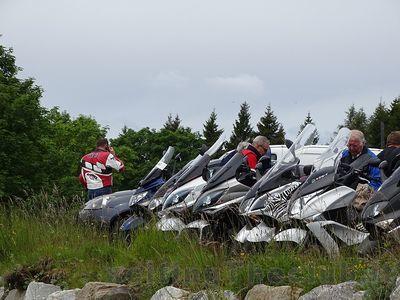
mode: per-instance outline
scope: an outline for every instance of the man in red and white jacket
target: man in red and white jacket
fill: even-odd
[[[124,164],[115,154],[113,147],[110,147],[107,138],[98,139],[96,150],[83,156],[81,160],[81,172],[79,178],[80,182],[88,189],[88,198],[89,200],[99,196],[112,193],[112,188],[113,180],[112,175],[113,169],[120,171],[124,171]]]

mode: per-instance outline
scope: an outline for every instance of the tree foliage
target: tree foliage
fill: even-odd
[[[41,162],[43,147],[40,142],[41,137],[43,133],[44,117],[45,110],[40,106],[40,98],[42,94],[41,88],[35,85],[32,79],[21,80],[16,77],[19,68],[15,66],[15,58],[12,53],[12,49],[7,49],[1,46],[0,47],[0,157],[2,164],[0,171],[0,197],[5,197],[15,194],[21,194],[23,190],[32,189],[37,189],[41,184],[41,178],[46,175],[46,170],[42,168]]]
[[[171,114],[169,114],[166,123],[164,124],[164,128],[168,130],[175,131],[179,129],[177,128],[180,128],[181,121],[177,113],[174,119],[173,118]]]
[[[306,125],[310,124],[315,125],[314,121],[312,119],[310,112],[308,112],[308,113],[303,123],[303,124],[300,125],[300,131],[299,129],[298,134],[300,134],[302,130],[306,127]],[[319,136],[318,131],[319,130],[315,129],[315,137],[313,143],[313,144],[317,144],[319,140]]]
[[[157,132],[155,129],[144,128],[138,131],[125,128],[118,138],[112,140],[112,145],[115,146],[119,157],[124,161],[126,169],[124,173],[115,174],[115,179],[114,183],[115,189],[131,189],[136,188],[139,182],[152,168],[159,160],[162,156],[164,151],[170,146],[175,147],[175,154],[179,154],[180,160],[175,161],[170,163],[169,169],[170,175],[174,171],[173,169],[177,170],[197,155],[203,141],[198,134],[193,132],[188,128],[181,127],[174,131],[163,128]]]
[[[387,131],[386,129],[387,134],[391,132],[391,131],[395,131],[400,129],[400,123],[399,125],[400,117],[400,97],[396,97],[391,103],[389,109],[389,117],[387,120],[386,125]]]
[[[203,135],[205,139],[205,145],[210,146],[214,144],[222,134],[223,130],[218,128],[218,124],[216,123],[217,117],[215,110],[213,110],[210,115],[209,119],[203,124]]]
[[[240,141],[249,141],[254,135],[253,129],[250,123],[251,116],[249,111],[250,107],[246,101],[240,105],[240,110],[233,126],[233,131],[228,144],[227,145],[228,149],[232,149],[236,148]]]
[[[366,138],[370,147],[384,147],[384,140],[382,145],[380,141],[385,139],[381,136],[381,125],[385,126],[384,125],[386,120],[387,120],[389,113],[388,109],[386,108],[384,103],[379,103],[375,110],[368,120],[367,130],[366,134]],[[385,130],[386,130],[390,128],[385,129],[386,128],[382,128]]]
[[[277,118],[272,110],[271,105],[268,105],[266,110],[264,116],[261,117],[259,122],[257,123],[258,133],[260,135],[266,136],[270,141],[271,144],[284,144],[285,140],[285,133],[282,124],[278,122]]]
[[[26,191],[38,191],[42,189],[49,189],[56,185],[62,188],[63,192],[71,194],[81,189],[77,177],[79,170],[79,161],[81,156],[95,145],[96,139],[105,135],[106,129],[101,127],[94,119],[82,116],[73,121],[68,114],[59,112],[57,108],[47,110],[40,105],[40,99],[42,95],[42,91],[31,78],[23,80],[16,77],[20,69],[15,64],[15,58],[12,53],[12,49],[6,49],[0,45],[0,136],[1,140],[0,147],[0,158],[2,162],[2,167],[0,171],[0,198],[4,199],[11,196],[19,196],[24,195]]]
[[[42,183],[44,187],[58,186],[65,195],[72,195],[80,191],[81,188],[77,181],[77,175],[80,171],[79,160],[84,154],[94,150],[97,139],[106,136],[107,128],[100,126],[93,118],[81,115],[73,120],[67,112],[60,112],[58,108],[54,107],[45,114],[46,124],[44,128],[46,132],[41,139],[44,146],[43,158],[43,162],[49,174],[58,174],[58,176],[52,176]]]
[[[355,107],[353,103],[346,112],[346,117],[342,125],[339,125],[339,129],[343,127],[346,127],[350,129],[350,130],[355,129],[359,130],[365,133],[367,128],[368,123],[368,119],[366,113],[365,113],[363,108],[360,108],[358,111]]]

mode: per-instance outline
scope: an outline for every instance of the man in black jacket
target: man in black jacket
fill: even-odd
[[[387,137],[387,139],[386,148],[378,154],[378,158],[382,161],[386,160],[388,162],[386,167],[383,170],[386,177],[389,177],[396,168],[397,166],[396,162],[399,160],[394,160],[397,155],[400,154],[400,131],[392,131]]]

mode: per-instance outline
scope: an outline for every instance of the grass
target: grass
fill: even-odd
[[[367,291],[367,297],[371,299],[387,299],[394,286],[400,265],[400,248],[395,245],[389,246],[375,257],[371,258],[359,257],[352,248],[343,249],[340,258],[330,258],[316,248],[301,251],[295,248],[283,248],[279,245],[272,244],[257,252],[247,253],[240,249],[234,254],[223,245],[202,246],[193,235],[158,232],[153,225],[147,230],[140,230],[129,249],[122,240],[110,243],[107,233],[83,226],[75,222],[81,199],[76,199],[69,202],[55,193],[50,195],[44,194],[27,197],[27,201],[15,201],[9,206],[0,206],[0,275],[9,286],[23,288],[32,280],[48,282],[60,285],[64,288],[81,288],[88,281],[102,281],[128,284],[144,299],[150,298],[155,291],[167,285],[172,285],[195,292],[204,289],[219,291],[229,289],[243,296],[254,285],[260,283],[271,285],[288,285],[302,288],[306,292],[321,284],[335,284],[349,280],[357,280],[360,284],[360,288]]]

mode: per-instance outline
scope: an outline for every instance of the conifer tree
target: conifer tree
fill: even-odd
[[[247,102],[245,102],[240,105],[240,110],[233,126],[233,131],[228,144],[227,145],[228,149],[235,149],[239,143],[239,142],[243,141],[247,141],[251,139],[254,135],[252,126],[250,124],[250,118],[251,118],[249,110],[250,108]]]
[[[214,109],[211,114],[208,120],[203,125],[203,135],[205,139],[205,143],[208,147],[209,146],[213,145],[214,143],[220,136],[223,131],[223,129],[219,129],[217,123],[216,124],[217,114],[215,113],[215,109]]]
[[[279,123],[271,108],[271,105],[268,105],[264,116],[259,119],[261,120],[257,123],[258,133],[259,135],[263,135],[267,137],[270,141],[271,144],[284,144],[285,140],[285,133],[282,124]]]
[[[175,131],[177,131],[180,126],[181,121],[177,113],[174,120],[171,114],[169,114],[166,123],[164,124],[164,128],[168,130]]]
[[[384,103],[380,102],[376,108],[374,112],[369,119],[366,136],[368,143],[369,147],[384,147],[385,136],[389,133],[388,129],[388,119],[389,112]],[[383,125],[384,134],[381,138],[381,124]],[[381,145],[381,139],[384,142]]]
[[[350,129],[350,130],[355,129],[359,130],[365,133],[368,123],[368,119],[365,112],[363,108],[358,109],[357,111],[353,103],[346,113],[346,117],[344,121],[343,125],[339,125],[338,128],[346,127]]]
[[[310,113],[309,111],[305,119],[303,124],[300,125],[300,129],[298,133],[299,134],[306,126],[306,125],[310,124],[315,125],[315,124],[311,117]],[[317,144],[319,140],[319,135],[317,129],[315,129],[315,135],[314,139],[313,144]]]
[[[394,99],[390,105],[389,112],[389,117],[388,128],[387,133],[390,133],[392,131],[400,130],[400,97],[398,97]]]

